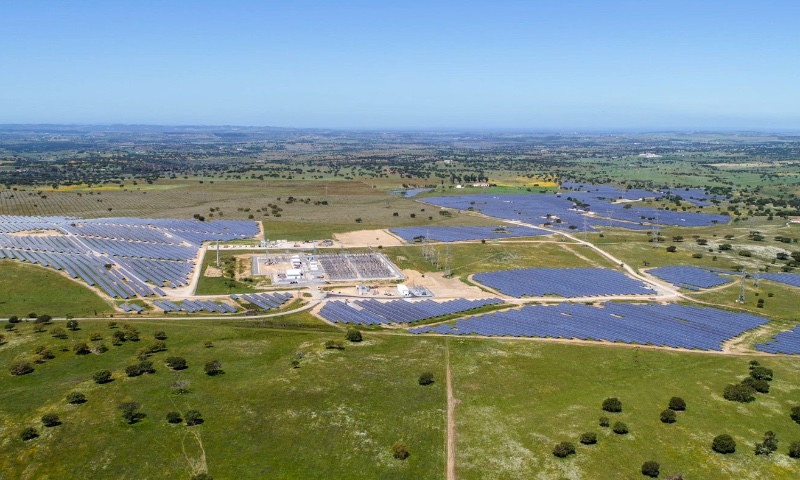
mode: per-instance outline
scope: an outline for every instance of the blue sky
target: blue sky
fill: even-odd
[[[269,125],[286,127],[593,130],[675,128],[680,129],[800,129],[800,1],[706,1],[371,1],[87,1],[27,0],[0,5],[0,123],[120,123]]]

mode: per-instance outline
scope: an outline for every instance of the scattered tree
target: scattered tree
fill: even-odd
[[[102,384],[110,382],[112,378],[112,373],[108,370],[101,370],[94,373],[92,377],[95,382],[99,384]]]
[[[34,322],[35,324],[39,324],[48,325],[52,323],[52,316],[48,315],[45,314],[37,317]]]
[[[77,320],[71,319],[66,322],[66,326],[69,330],[73,331],[77,331],[79,328]]]
[[[213,476],[212,476],[206,472],[199,472],[201,473],[194,474],[191,478],[191,480],[213,480]]]
[[[11,363],[9,367],[10,374],[14,376],[18,376],[28,374],[33,372],[34,370],[33,366],[28,362],[23,360],[19,360]]]
[[[604,427],[609,427],[610,425],[610,421],[608,417],[600,417],[599,422],[599,426]]]
[[[800,406],[796,406],[792,407],[790,416],[796,423],[800,424]]]
[[[25,429],[20,433],[20,438],[24,441],[32,440],[33,439],[38,437],[39,435],[36,429],[32,427],[29,427]]]
[[[755,398],[754,394],[755,390],[748,385],[742,384],[729,384],[724,388],[723,396],[726,400],[744,403],[752,402]]]
[[[340,350],[344,349],[344,345],[342,341],[340,340],[327,340],[325,344],[325,348],[328,349],[336,349]]]
[[[612,429],[614,433],[621,434],[625,434],[629,433],[629,430],[626,424],[622,422],[618,421],[616,422],[615,422]]]
[[[132,402],[123,402],[117,407],[121,410],[123,419],[125,419],[128,424],[134,424],[146,416],[138,410],[142,407],[138,402],[130,401]]]
[[[67,338],[67,334],[65,329],[61,327],[54,327],[50,332],[53,337],[61,339]]]
[[[762,442],[756,443],[754,451],[755,455],[759,456],[761,455],[768,456],[777,450],[778,446],[778,440],[773,431],[769,431],[765,433],[765,434]]]
[[[14,324],[14,323],[18,323],[21,321],[18,316],[14,315],[8,318],[8,322]]]
[[[204,343],[204,347],[207,348],[212,348],[213,346],[213,342],[211,341],[205,341]]]
[[[60,425],[61,423],[58,415],[54,413],[47,413],[41,417],[42,424],[46,427],[51,427]]]
[[[177,424],[177,423],[181,423],[183,420],[179,412],[173,411],[166,413],[166,419],[168,423]]]
[[[770,383],[766,380],[760,379],[756,379],[752,377],[746,377],[741,383],[750,387],[757,392],[762,393],[768,393],[770,389]]]
[[[421,385],[425,386],[434,383],[434,376],[432,372],[427,371],[422,373],[419,377],[418,382]]]
[[[796,459],[800,458],[800,441],[793,441],[789,446],[789,448],[788,453],[791,458],[795,458]]]
[[[73,346],[73,351],[74,351],[76,355],[85,355],[91,353],[91,351],[87,343],[85,342],[76,342]]]
[[[596,443],[597,441],[597,437],[596,433],[592,432],[586,432],[581,435],[580,440],[581,443],[587,445],[591,445]]]
[[[614,413],[622,411],[622,403],[617,397],[611,397],[604,400],[602,406],[602,410],[609,412],[614,412]]]
[[[172,356],[166,359],[166,365],[173,370],[182,370],[188,367],[187,363],[185,359],[181,357]]]
[[[404,460],[408,458],[410,454],[407,443],[400,441],[396,441],[392,447],[392,451],[393,457],[400,460]]]
[[[672,397],[669,402],[669,409],[676,411],[684,411],[686,408],[686,402],[680,397]]]
[[[662,410],[660,417],[662,423],[664,423],[671,424],[676,422],[676,415],[675,411],[668,409],[663,411]]]
[[[568,456],[576,453],[575,447],[572,443],[568,442],[561,442],[554,446],[553,455],[560,458],[564,458]]]
[[[80,392],[70,392],[66,397],[66,402],[70,404],[82,404],[86,402],[86,398],[84,394]]]
[[[154,338],[158,340],[166,340],[167,338],[167,336],[165,332],[163,331],[159,331],[154,334]]]
[[[224,373],[222,369],[222,363],[218,360],[213,360],[206,363],[204,367],[204,370],[207,375],[212,376],[218,375]]]
[[[204,422],[201,413],[197,410],[188,410],[184,416],[185,421],[186,425],[191,426],[198,425]]]
[[[655,478],[659,476],[660,470],[660,466],[658,462],[652,461],[647,461],[643,463],[641,470],[642,474],[646,476]]]
[[[750,372],[751,377],[757,380],[762,380],[771,381],[773,377],[773,371],[768,368],[760,366],[755,366],[757,367],[752,368]]]
[[[189,390],[191,383],[189,380],[181,379],[173,383],[171,387],[176,394],[184,394],[189,393]]]
[[[723,454],[735,453],[736,444],[732,437],[727,434],[717,435],[713,440],[712,445],[712,449],[717,452]]]

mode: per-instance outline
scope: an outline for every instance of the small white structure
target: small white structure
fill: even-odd
[[[302,278],[303,274],[303,273],[302,269],[293,268],[291,269],[287,269],[286,272],[286,276],[287,280],[298,280]]]
[[[319,270],[319,266],[318,262],[314,261],[311,261],[309,264],[309,270],[313,272],[317,272]]]
[[[400,283],[397,287],[397,292],[399,296],[406,297],[410,297],[411,295],[410,289],[405,285]]]
[[[291,263],[293,267],[293,268],[297,268],[301,266],[302,263],[299,255],[293,255],[291,259]]]

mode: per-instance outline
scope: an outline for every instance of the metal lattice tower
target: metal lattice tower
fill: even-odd
[[[760,276],[759,271],[760,273],[760,264],[756,263],[755,271],[754,276],[754,286],[757,287],[759,286]]]
[[[737,300],[737,303],[744,304],[745,302],[745,284],[746,272],[746,268],[743,267],[742,271],[741,282],[740,291],[739,296]]]

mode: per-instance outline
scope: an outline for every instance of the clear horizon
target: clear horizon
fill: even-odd
[[[0,124],[61,124],[224,125],[363,130],[661,131],[665,130],[766,131],[800,131],[800,67],[794,21],[800,13],[800,4],[786,1],[759,2],[731,1],[688,2],[578,1],[556,2],[405,2],[395,5],[361,1],[280,3],[248,1],[142,2],[125,5],[86,0],[62,4],[34,0],[4,6],[4,27],[0,32],[0,63],[6,68],[0,95]]]

